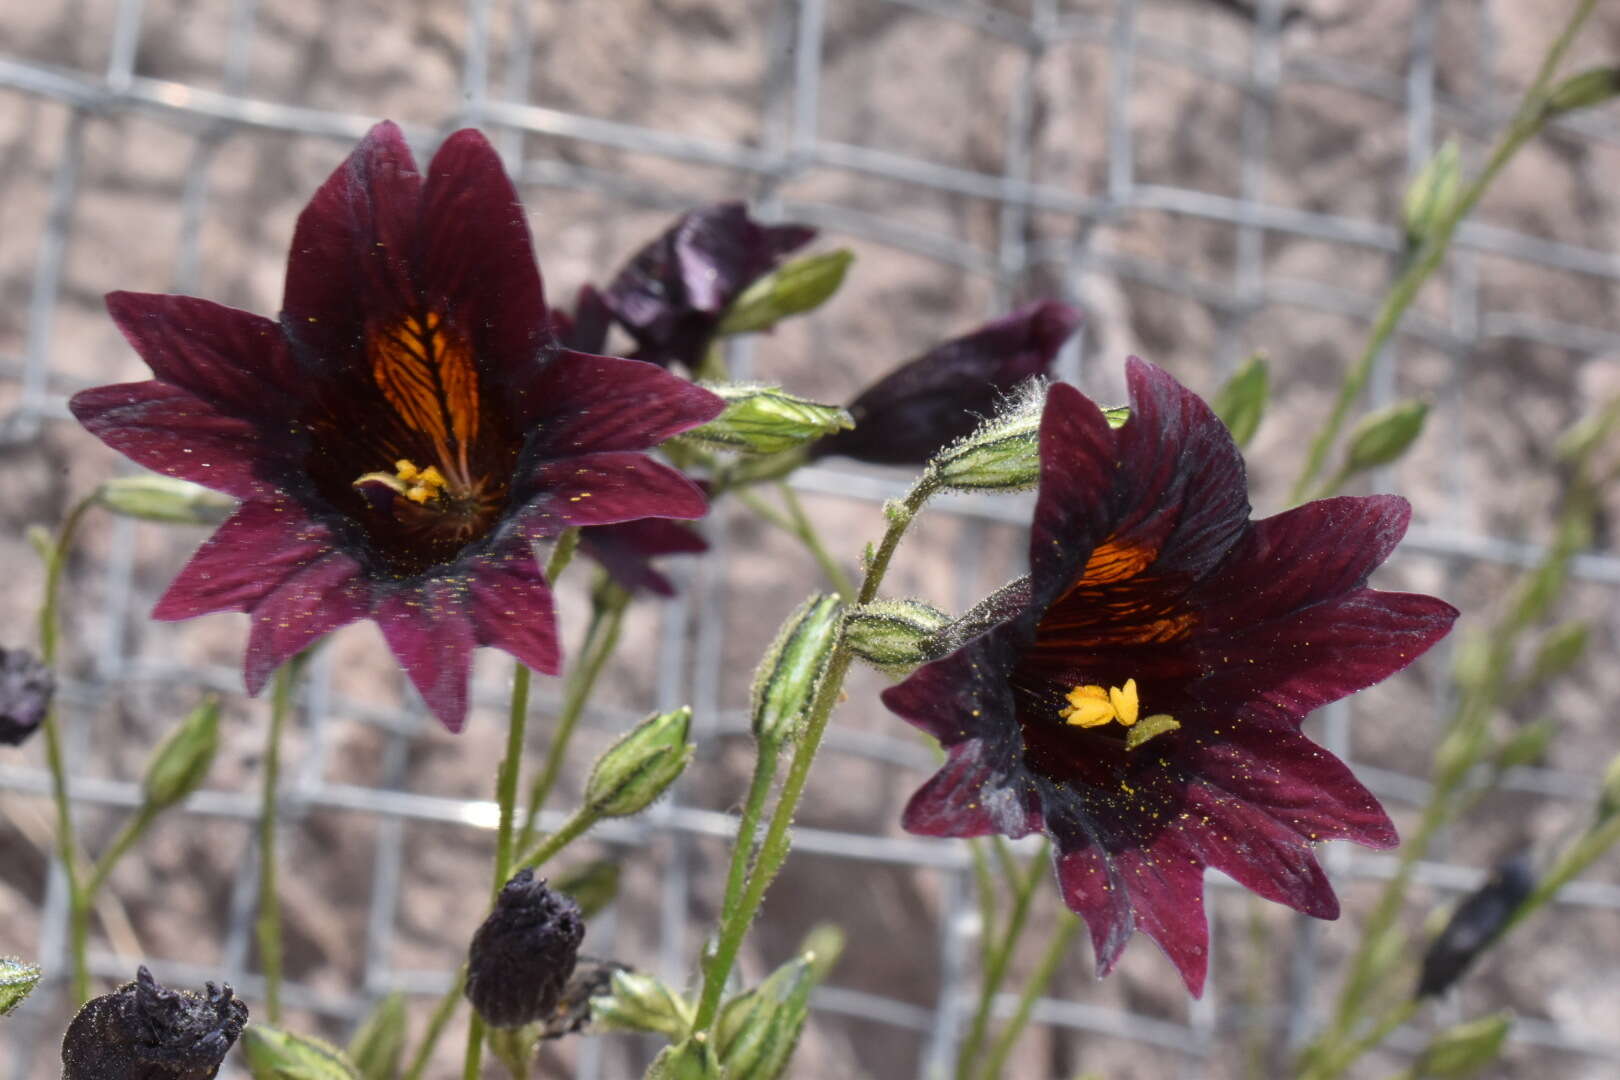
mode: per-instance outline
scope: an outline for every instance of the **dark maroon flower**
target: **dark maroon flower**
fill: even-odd
[[[221,1064],[247,1023],[248,1011],[227,983],[222,988],[208,982],[205,994],[164,988],[142,965],[135,981],[85,1004],[71,1024],[62,1043],[63,1080],[209,1080],[217,1075]]]
[[[776,267],[782,257],[811,241],[817,231],[798,225],[764,226],[750,218],[742,203],[727,203],[691,211],[633,257],[606,289],[602,298],[617,320],[640,345],[636,357],[667,367],[676,361],[696,372],[725,310],[750,285]]]
[[[674,596],[674,584],[651,564],[651,560],[659,556],[679,554],[698,554],[708,550],[708,543],[690,527],[665,519],[649,518],[615,525],[608,525],[583,529],[580,534],[580,550],[599,563],[619,586],[632,593],[644,590],[663,596]]]
[[[494,1028],[515,1028],[550,1016],[564,997],[586,929],[579,907],[569,896],[553,891],[528,868],[515,874],[503,887],[493,910],[475,933],[470,946],[465,994],[483,1019]]]
[[[1029,378],[1046,375],[1058,351],[1079,325],[1082,314],[1065,304],[1047,301],[1030,305],[904,363],[865,390],[847,406],[856,426],[819,440],[810,447],[811,458],[839,455],[878,464],[922,465],[946,445],[972,432],[1015,387]]]
[[[28,651],[20,649],[0,649],[0,745],[20,745],[37,730],[46,717],[55,687],[55,680],[49,669]]]
[[[1316,842],[1340,838],[1385,848],[1398,841],[1384,810],[1344,765],[1300,733],[1305,714],[1404,668],[1447,632],[1457,612],[1432,597],[1374,591],[1364,584],[1406,531],[1410,506],[1394,496],[1325,499],[1261,521],[1250,521],[1243,462],[1228,433],[1206,404],[1159,369],[1134,358],[1128,366],[1132,418],[1115,431],[1095,404],[1067,384],[1050,388],[1040,431],[1041,480],[1030,540],[1031,573],[965,619],[955,650],[884,693],[887,707],[941,741],[949,760],[912,798],[903,817],[907,830],[930,836],[1046,833],[1052,840],[1058,881],[1067,905],[1086,919],[1102,974],[1112,969],[1135,928],[1157,941],[1197,995],[1207,967],[1207,926],[1202,905],[1204,867],[1215,866],[1260,895],[1320,918],[1337,917],[1338,902],[1311,849]]]
[[[148,468],[208,485],[244,500],[159,600],[154,616],[174,620],[229,609],[252,613],[244,675],[255,694],[276,667],[332,629],[372,618],[431,709],[453,731],[465,723],[470,655],[478,644],[498,646],[541,672],[556,673],[559,658],[552,598],[530,544],[564,529],[652,517],[697,517],[706,509],[701,492],[683,476],[638,452],[717,415],[719,399],[649,364],[566,350],[554,340],[522,207],[489,142],[471,129],[450,136],[421,176],[398,128],[387,122],[375,127],[303,210],[293,239],[280,324],[196,298],[115,293],[107,298],[113,318],[157,375],[153,381],[92,389],[72,399],[74,414],[101,439]]]
[[[573,313],[554,308],[550,312],[552,331],[561,345],[578,351],[595,354],[602,353],[610,327],[612,315],[599,292],[587,283],[578,290]]]

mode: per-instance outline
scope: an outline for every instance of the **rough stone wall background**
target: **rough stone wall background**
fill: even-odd
[[[741,368],[807,394],[842,399],[894,363],[1029,298],[1058,295],[1083,305],[1089,323],[1063,369],[1099,398],[1119,397],[1123,356],[1142,353],[1207,393],[1252,349],[1271,356],[1276,404],[1249,453],[1257,513],[1276,511],[1393,269],[1394,218],[1411,164],[1452,134],[1476,166],[1568,6],[1503,0],[1308,0],[1293,6],[1188,0],[907,0],[627,0],[623,2],[67,0],[0,11],[0,566],[0,644],[28,642],[41,584],[23,527],[59,520],[70,501],[121,466],[62,416],[68,392],[144,371],[100,309],[107,289],[176,290],[274,313],[295,214],[372,117],[405,123],[423,156],[446,130],[482,122],[517,172],[553,299],[603,277],[683,206],[735,197],[824,227],[822,243],[858,252],[849,285],[825,310],[737,350]],[[1422,394],[1436,411],[1417,451],[1375,481],[1414,500],[1419,527],[1380,583],[1441,592],[1478,625],[1498,607],[1523,545],[1546,541],[1559,484],[1551,449],[1559,431],[1617,388],[1620,118],[1612,107],[1550,132],[1505,171],[1373,383],[1374,402]],[[492,841],[486,824],[508,665],[485,654],[471,729],[453,738],[420,717],[373,629],[352,628],[330,643],[288,750],[285,898],[294,1025],[342,1038],[370,993],[412,988],[419,1022],[479,917]],[[202,534],[96,519],[71,567],[67,595],[70,743],[83,835],[95,850],[110,838],[150,745],[209,686],[227,700],[226,740],[205,797],[160,825],[116,874],[94,947],[98,975],[125,978],[140,957],[177,978],[231,976],[252,998],[250,808],[266,707],[240,695],[241,618],[156,625],[142,616]],[[750,977],[769,969],[820,919],[842,923],[850,946],[809,1032],[796,1076],[918,1076],[959,1033],[976,939],[959,846],[904,838],[897,813],[932,757],[876,705],[877,676],[856,677],[800,819],[808,828],[745,957]],[[727,507],[708,523],[714,557],[682,568],[682,600],[638,607],[556,807],[569,805],[589,757],[644,709],[692,700],[706,729],[701,756],[673,805],[579,850],[623,857],[625,890],[587,946],[672,975],[686,970],[714,912],[726,848],[713,833],[746,784],[746,685],[759,645],[814,581],[814,566],[783,537]],[[1213,980],[1204,1002],[1191,1004],[1152,945],[1139,940],[1106,983],[1077,946],[1011,1076],[1244,1076],[1252,1044],[1281,1046],[1328,997],[1387,858],[1345,850],[1331,859],[1347,918],[1315,927],[1212,883]],[[1434,1023],[1510,1006],[1523,1017],[1502,1076],[1603,1077],[1620,1057],[1620,881],[1610,857],[1568,905],[1526,929],[1437,1012]],[[1413,919],[1511,850],[1556,842],[1582,819],[1599,769],[1617,749],[1613,539],[1606,523],[1569,608],[1595,622],[1591,659],[1507,725],[1554,713],[1565,725],[1542,766],[1518,774],[1426,863]],[[1404,826],[1434,740],[1447,656],[1440,650],[1411,672],[1312,722],[1318,737],[1343,745]],[[1023,501],[957,500],[928,518],[908,543],[892,587],[957,610],[1021,570]],[[38,746],[0,753],[0,953],[56,956],[48,817]],[[807,498],[846,562],[881,528],[877,500],[905,477],[835,465],[802,476]],[[50,1039],[65,1024],[59,992],[0,1026],[0,1074],[55,1076]],[[618,1036],[564,1047],[559,1058],[608,1080],[634,1075],[653,1047]],[[1571,69],[1614,57],[1620,13],[1603,9],[1574,48]],[[563,586],[567,641],[578,640],[584,573]],[[454,1075],[453,1034],[437,1068]]]

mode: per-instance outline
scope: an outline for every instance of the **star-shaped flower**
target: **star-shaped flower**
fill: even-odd
[[[1316,842],[1341,838],[1384,849],[1398,842],[1389,817],[1347,767],[1300,732],[1306,713],[1402,670],[1447,632],[1458,613],[1433,597],[1375,591],[1365,581],[1406,532],[1410,506],[1394,496],[1332,498],[1251,522],[1243,462],[1228,432],[1204,402],[1157,368],[1134,359],[1128,366],[1131,419],[1112,430],[1099,407],[1067,384],[1051,387],[1040,429],[1041,478],[1030,541],[1030,572],[959,622],[954,650],[883,694],[887,707],[941,741],[949,760],[910,800],[903,823],[913,833],[942,836],[1048,834],[1063,898],[1086,919],[1101,973],[1111,971],[1135,929],[1158,942],[1196,995],[1208,967],[1202,872],[1214,866],[1259,895],[1321,918],[1337,917],[1338,902],[1311,849]]]
[[[175,620],[228,609],[252,614],[244,676],[254,694],[280,664],[336,627],[371,617],[433,712],[453,731],[464,724],[471,653],[478,644],[498,646],[544,674],[558,671],[559,654],[552,598],[531,544],[568,528],[656,517],[693,518],[706,512],[702,492],[686,478],[639,452],[717,415],[720,399],[645,362],[589,355],[562,347],[553,335],[523,208],[491,145],[472,129],[451,135],[421,175],[398,128],[385,122],[374,128],[311,200],[296,224],[280,322],[190,297],[111,293],[111,315],[156,375],[152,381],[95,388],[73,398],[72,411],[93,433],[140,464],[235,495],[243,503],[195,556],[157,604],[155,617]]]

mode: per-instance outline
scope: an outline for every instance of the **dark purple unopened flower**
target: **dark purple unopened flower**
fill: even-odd
[[[73,398],[74,415],[108,444],[155,471],[205,484],[244,501],[171,585],[154,614],[166,620],[236,609],[253,615],[244,673],[250,693],[259,690],[276,667],[334,628],[371,617],[429,706],[452,731],[465,723],[470,656],[478,644],[501,647],[540,672],[556,673],[559,661],[552,597],[530,545],[563,529],[654,517],[700,517],[706,501],[690,480],[638,452],[714,417],[723,406],[713,395],[642,362],[589,355],[561,347],[554,339],[522,207],[490,144],[475,130],[450,135],[422,176],[397,126],[376,126],[305,207],[293,238],[280,323],[194,298],[116,293],[107,298],[113,317],[156,375],[153,381],[96,388]]]
[[[1442,931],[1429,946],[1423,958],[1416,992],[1419,997],[1440,995],[1450,989],[1497,939],[1513,914],[1534,889],[1536,882],[1527,856],[1516,856],[1501,864],[1479,888],[1461,901]]]
[[[36,731],[47,715],[55,686],[54,678],[48,668],[29,652],[21,649],[0,649],[0,745],[20,745]]]
[[[491,1027],[514,1028],[549,1017],[562,1001],[577,962],[577,953],[586,929],[579,907],[570,897],[550,890],[543,879],[536,879],[532,870],[523,869],[506,882],[491,913],[476,932],[470,945],[465,995]]]
[[[877,464],[922,465],[946,445],[972,432],[1015,387],[1029,378],[1046,375],[1059,349],[1080,324],[1080,312],[1059,302],[1046,301],[1030,305],[904,363],[865,390],[847,406],[856,426],[815,442],[810,448],[811,458],[840,455]]]
[[[636,357],[667,367],[676,361],[696,371],[726,309],[750,285],[776,267],[782,257],[808,243],[817,234],[814,229],[796,225],[766,226],[751,219],[742,203],[728,203],[690,211],[631,259],[601,296],[613,315],[640,345]]]
[[[908,831],[941,837],[1043,832],[1052,839],[1058,882],[1067,905],[1086,918],[1101,974],[1112,970],[1134,929],[1160,944],[1194,995],[1201,992],[1208,961],[1202,872],[1213,865],[1259,895],[1321,918],[1337,917],[1338,902],[1311,849],[1316,842],[1341,838],[1380,848],[1398,842],[1386,812],[1342,763],[1300,733],[1306,713],[1404,669],[1449,630],[1457,612],[1434,597],[1374,591],[1364,583],[1405,533],[1411,508],[1398,496],[1332,498],[1251,522],[1243,463],[1228,432],[1203,401],[1152,365],[1133,359],[1128,366],[1131,419],[1112,430],[1099,407],[1069,385],[1051,387],[1040,428],[1041,477],[1030,542],[1030,574],[963,621],[958,648],[884,693],[887,707],[940,740],[948,753],[947,764],[912,797],[903,820]]]
[[[227,985],[206,984],[206,993],[170,990],[158,984],[145,966],[139,968],[136,981],[86,1003],[70,1025],[62,1045],[63,1080],[208,1080],[216,1076],[225,1057],[247,1024],[248,1010]]]

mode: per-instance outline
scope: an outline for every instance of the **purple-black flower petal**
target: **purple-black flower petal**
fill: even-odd
[[[674,586],[666,576],[653,567],[651,560],[659,556],[679,554],[700,554],[708,549],[708,543],[691,528],[668,519],[645,518],[639,520],[584,529],[580,535],[580,551],[600,564],[620,587],[632,593],[644,590],[663,596],[674,596]]]

